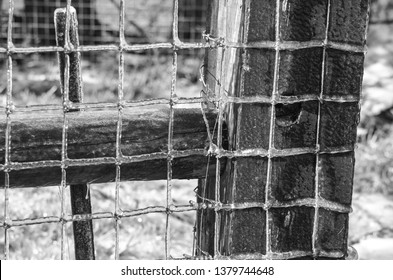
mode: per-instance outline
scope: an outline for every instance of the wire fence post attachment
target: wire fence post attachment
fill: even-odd
[[[228,131],[228,148],[224,147],[219,137],[216,151],[217,165],[225,165],[224,169],[217,168],[215,183],[207,180],[204,192],[206,196],[215,190],[214,258],[265,259],[344,259],[348,254],[348,217],[351,207],[354,166],[354,152],[358,120],[369,6],[369,0],[333,1],[234,0],[230,1],[212,0],[209,4],[209,15],[207,29],[208,38],[222,41],[223,48],[207,49],[204,74],[205,92],[215,95],[219,101],[221,129],[225,124]],[[205,232],[212,232],[210,219],[199,217],[203,225],[199,228]],[[199,237],[200,247],[204,247],[206,243]]]
[[[81,76],[80,53],[74,50],[79,46],[78,31],[78,25],[76,12],[74,8],[70,5],[68,14],[66,8],[55,10],[55,17],[56,39],[58,47],[63,47],[64,51],[58,53],[61,79],[62,91],[64,95],[63,103],[65,114],[79,109],[70,109],[69,106],[73,102],[77,103],[82,102],[82,83]],[[78,260],[95,260],[94,244],[93,227],[91,217],[92,211],[91,207],[90,190],[87,184],[70,185],[71,205],[73,218],[80,217],[83,219],[78,221],[73,221],[73,229],[75,249],[75,258]],[[68,35],[66,31],[69,27]],[[65,88],[68,84],[68,90]]]

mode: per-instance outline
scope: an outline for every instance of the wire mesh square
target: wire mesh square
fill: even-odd
[[[61,256],[60,248],[61,236],[61,226],[57,223],[45,223],[41,224],[13,227],[8,230],[9,240],[10,243],[8,259],[13,260],[59,260]],[[30,238],[26,238],[26,236],[34,237],[36,241],[32,243]]]
[[[86,51],[88,52],[81,52],[81,61],[80,59],[83,98],[82,103],[92,104],[97,103],[103,103],[100,105],[96,105],[96,107],[100,107],[104,104],[112,105],[114,108],[117,101],[119,76],[118,63],[118,53],[114,51],[96,51],[92,52]],[[126,95],[130,92],[127,87],[131,79],[131,77],[125,80],[124,91]]]
[[[165,251],[166,219],[166,215],[162,213],[150,213],[144,215],[133,217],[127,217],[122,219],[120,225],[119,242],[119,259],[165,259]]]
[[[9,217],[13,220],[19,220],[21,221],[26,220],[33,220],[43,218],[42,222],[45,223],[45,219],[53,218],[56,219],[60,216],[60,196],[59,189],[56,185],[51,187],[39,188],[14,188],[10,189],[8,195],[10,211],[9,212]],[[35,201],[41,201],[38,205]]]
[[[152,50],[145,50],[144,52],[128,53],[124,54],[124,69],[125,73],[124,86],[124,100],[131,102],[137,100],[159,99],[160,98],[169,100],[170,96],[171,88],[172,64],[172,58],[170,55],[171,51],[169,49],[167,53],[163,53],[156,49]]]

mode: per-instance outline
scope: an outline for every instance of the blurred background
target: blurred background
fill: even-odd
[[[393,0],[373,0],[368,37],[368,50],[365,63],[361,117],[358,133],[353,201],[353,212],[350,216],[349,244],[357,249],[361,259],[393,259]],[[13,98],[16,106],[54,104],[61,105],[59,70],[56,53],[13,55]],[[125,54],[125,76],[124,91],[126,100],[136,100],[154,98],[169,98],[171,85],[171,73],[172,61],[171,50],[153,50]],[[163,0],[126,0],[125,36],[128,44],[169,42],[171,37],[173,1]],[[13,21],[13,42],[16,47],[41,46],[52,46],[56,44],[53,21],[54,9],[66,6],[66,0],[14,0],[15,10]],[[164,257],[165,214],[150,214],[121,220],[120,235],[120,259],[159,259]],[[84,0],[73,3],[78,15],[80,45],[118,44],[119,0]],[[82,53],[82,74],[85,102],[116,102],[118,86],[118,67],[117,52],[106,52]],[[44,224],[25,227],[12,228],[10,234],[10,259],[58,259],[60,255],[60,224]],[[27,189],[11,189],[9,193],[11,219],[19,219],[60,215],[60,199],[58,187]],[[165,206],[166,181],[148,182],[124,182],[121,186],[120,206],[122,210],[138,209],[150,206]],[[179,5],[179,38],[185,42],[201,42],[205,24],[207,0],[180,0]],[[180,51],[177,75],[177,96],[199,97],[202,86],[199,80],[199,71],[203,61],[203,51],[186,50]],[[192,254],[195,212],[189,212],[171,215],[171,254],[174,258]],[[98,259],[113,259],[115,234],[113,220],[94,220],[96,255]],[[91,184],[91,191],[93,212],[114,212],[115,184]],[[174,180],[173,197],[177,205],[188,205],[190,200],[196,200],[194,190],[198,184],[195,180]],[[7,47],[8,0],[0,0],[0,47]],[[7,87],[5,55],[0,54],[0,105],[4,106]],[[72,224],[67,225],[68,258],[73,259]],[[0,252],[4,247],[4,232],[0,231]],[[0,191],[0,209],[4,208],[4,193]],[[67,213],[72,213],[67,203]],[[0,210],[0,219],[5,214]]]

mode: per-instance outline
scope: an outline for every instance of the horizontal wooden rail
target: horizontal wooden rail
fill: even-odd
[[[48,111],[36,112],[17,112],[11,115],[11,147],[10,154],[11,166],[3,166],[2,170],[9,168],[10,187],[30,187],[59,185],[61,178],[61,163],[62,135],[64,119],[63,112],[59,111]],[[67,184],[100,183],[115,181],[116,151],[116,133],[118,117],[118,109],[107,109],[102,110],[70,112],[66,114],[67,132],[67,156],[71,164],[67,167]],[[122,132],[120,148],[122,154],[121,173],[121,181],[138,180],[158,180],[167,178],[167,157],[169,114],[169,105],[155,105],[146,107],[130,108],[123,108],[122,113]],[[174,148],[173,179],[190,179],[201,178],[206,174],[207,160],[204,150],[208,144],[207,126],[200,108],[175,108],[174,116],[173,150]],[[0,119],[0,163],[5,164],[5,135],[6,123],[5,119]],[[218,112],[211,110],[205,113],[206,120],[209,124],[209,128],[212,132]],[[0,187],[4,187],[4,180],[0,177]],[[28,162],[39,162],[31,165],[26,168]],[[4,177],[3,171],[0,176]]]

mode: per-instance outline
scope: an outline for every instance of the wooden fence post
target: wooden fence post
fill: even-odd
[[[227,159],[222,174],[209,174],[208,180],[200,183],[199,191],[200,201],[216,200],[211,210],[215,215],[208,211],[199,211],[199,234],[215,235],[214,241],[199,236],[197,253],[208,252],[216,258],[263,258],[270,259],[311,258],[318,259],[325,258],[341,259],[347,256],[348,219],[351,202],[354,164],[354,149],[359,112],[359,106],[369,6],[369,0],[315,0],[307,1],[285,0],[211,0],[210,4],[206,38],[223,46],[206,50],[204,75],[206,95],[218,97],[222,123],[228,127],[228,150],[218,143],[216,154],[219,159]]]
[[[61,83],[64,94],[65,78],[66,64],[67,54],[69,57],[69,65],[68,98],[70,102],[82,102],[82,84],[81,77],[80,54],[77,52],[72,52],[68,54],[64,52],[59,54],[59,63],[60,67]],[[66,44],[69,43],[75,48],[79,47],[78,30],[78,26],[75,8],[70,7],[70,12],[68,18],[66,8],[55,10],[55,19],[56,37],[57,45],[66,48]],[[73,221],[73,227],[75,251],[75,258],[78,260],[95,260],[93,225],[91,220]],[[86,184],[77,184],[75,185],[70,185],[72,213],[72,215],[88,215],[92,213],[90,195],[90,190]],[[66,21],[69,21],[69,42],[67,42],[66,29]]]

